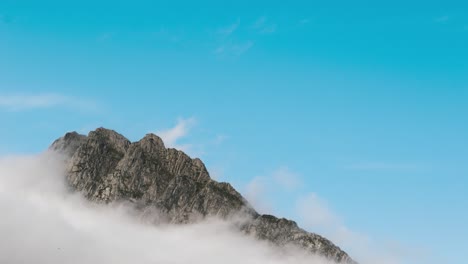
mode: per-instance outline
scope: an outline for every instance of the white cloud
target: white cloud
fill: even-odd
[[[436,21],[434,22],[440,23],[444,23],[449,21],[450,20],[450,16],[446,15],[442,16],[441,16],[434,19]]]
[[[161,137],[167,147],[179,149],[184,151],[188,151],[192,146],[191,144],[180,144],[180,140],[187,136],[191,129],[196,123],[196,119],[192,117],[186,119],[180,118],[177,123],[174,127],[166,130],[157,131],[156,134]]]
[[[267,21],[267,17],[266,16],[262,16],[256,20],[253,25],[253,29],[254,28],[258,29],[264,27],[264,25],[265,25]]]
[[[264,34],[271,34],[275,32],[276,32],[277,26],[277,25],[273,23],[269,23],[269,22],[266,16],[262,16],[256,20],[252,26],[252,28],[258,31],[259,33]]]
[[[229,36],[235,32],[238,28],[240,25],[240,19],[237,19],[234,23],[228,26],[222,28],[217,31],[218,33],[219,34],[225,37]]]
[[[276,32],[277,26],[276,24],[270,24],[272,25],[265,26],[260,32],[264,34],[270,34]]]
[[[320,233],[339,245],[356,257],[363,264],[373,263],[366,259],[369,254],[368,250],[369,246],[369,242],[367,237],[359,233],[353,232],[346,227],[339,218],[330,208],[326,201],[322,199],[315,193],[310,193],[298,199],[296,203],[296,213],[298,217],[298,222],[307,229]],[[379,264],[383,262],[375,262]]]
[[[303,18],[305,19],[301,19],[299,22],[300,25],[305,25],[310,23],[310,19],[308,18]]]
[[[0,24],[10,24],[15,23],[17,22],[17,18],[2,14],[0,14]]]
[[[33,95],[21,94],[12,94],[8,95],[0,95],[0,108],[9,111],[23,111],[35,109],[57,108],[58,107],[65,108],[69,108],[87,111],[94,111],[97,109],[97,105],[93,102],[83,100],[78,98],[66,96],[58,94],[37,94]]]
[[[298,195],[293,205],[291,213],[300,226],[309,231],[321,234],[346,251],[361,264],[404,264],[403,260],[410,260],[414,263],[425,263],[419,255],[414,254],[410,254],[411,250],[407,250],[405,255],[398,253],[394,249],[387,246],[385,242],[375,240],[366,234],[355,231],[347,226],[338,214],[333,211],[325,199],[321,198],[317,193],[307,193],[303,195]],[[243,191],[246,198],[260,213],[275,214],[275,209],[274,202],[280,197],[284,197],[292,194],[296,194],[301,186],[301,176],[286,167],[280,167],[266,176],[258,176],[252,179],[246,186]]]
[[[123,204],[99,205],[89,203],[78,194],[69,193],[65,187],[62,164],[55,157],[45,154],[39,156],[0,158],[0,209],[2,216],[0,223],[0,263],[17,264],[23,263],[54,264],[62,263],[119,264],[129,263],[214,264],[220,263],[233,264],[243,263],[248,264],[266,263],[273,264],[325,264],[322,259],[293,250],[279,251],[268,244],[240,234],[227,222],[215,219],[209,219],[196,224],[180,225],[154,225],[149,222],[150,218],[142,216],[130,207]]]
[[[315,193],[310,193],[296,200],[296,213],[298,222],[304,227],[309,230],[320,233],[338,245],[343,248],[362,264],[371,264],[375,263],[384,264],[402,264],[409,260],[412,263],[428,263],[426,258],[420,255],[420,250],[416,250],[412,247],[406,246],[406,250],[404,254],[395,250],[395,243],[390,247],[384,242],[375,240],[363,233],[354,231],[344,224],[340,218],[330,207],[326,201],[321,198]]]
[[[420,170],[424,169],[425,166],[423,164],[415,163],[404,163],[382,162],[358,162],[360,163],[356,163],[345,166],[346,169],[364,171],[413,171]]]
[[[221,58],[238,57],[242,55],[248,51],[253,47],[255,43],[253,40],[245,39],[238,39],[233,37],[234,32],[239,30],[240,23],[240,19],[237,19],[237,21],[230,25],[220,29],[216,31],[218,37],[216,41],[216,48],[212,51],[215,55]],[[272,30],[271,28],[266,30]]]
[[[216,135],[215,139],[213,141],[214,145],[219,145],[226,141],[229,137],[225,135],[219,134],[220,135]]]
[[[225,173],[224,169],[220,167],[210,167],[209,169],[210,177],[215,180],[217,181],[221,181],[224,177],[224,173]]]
[[[100,42],[103,42],[111,40],[114,36],[115,34],[111,32],[105,32],[98,36],[97,40]]]
[[[167,28],[163,26],[162,26],[156,31],[152,32],[152,35],[158,38],[159,40],[166,41],[173,43],[179,43],[183,41],[184,37],[184,30],[180,29],[176,30],[170,30]]]
[[[337,225],[339,222],[337,217],[330,210],[328,206],[325,201],[321,200],[315,193],[311,193],[307,195],[298,199],[296,206],[296,210],[299,217],[307,226],[313,230],[319,228]]]
[[[255,177],[246,185],[244,193],[245,198],[250,202],[257,211],[263,214],[273,214],[273,209],[271,204],[268,200],[268,196],[267,191],[271,191],[271,186],[269,183],[269,179],[265,177]]]
[[[284,188],[289,191],[292,191],[298,188],[301,182],[300,177],[298,174],[292,171],[287,167],[282,166],[274,172],[272,176],[276,183]]]
[[[222,45],[215,49],[214,53],[219,56],[231,56],[238,57],[245,53],[249,50],[254,46],[254,41],[248,40],[248,41],[237,43],[233,43],[231,42],[222,44]]]
[[[253,205],[255,209],[262,213],[274,214],[274,207],[272,204],[273,197],[280,194],[287,195],[296,190],[300,187],[301,180],[299,174],[292,171],[286,166],[282,166],[265,176],[259,176],[255,177],[250,181],[247,184],[244,189],[244,194],[249,202]]]
[[[247,41],[247,42],[239,44],[232,45],[230,48],[235,55],[239,56],[243,54],[249,50],[253,47],[254,43],[253,41]]]

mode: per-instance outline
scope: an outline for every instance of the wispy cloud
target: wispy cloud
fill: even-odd
[[[302,181],[300,175],[294,172],[286,166],[282,166],[265,176],[259,176],[255,177],[246,185],[244,194],[256,209],[263,213],[273,213],[273,205],[270,203],[272,196],[281,193],[287,194],[298,189]]]
[[[152,35],[156,37],[161,40],[166,41],[173,43],[178,43],[183,41],[184,37],[184,32],[182,29],[176,30],[170,30],[167,28],[163,26],[162,26],[156,31],[152,32]]]
[[[345,166],[345,168],[350,170],[371,171],[412,171],[424,169],[425,165],[418,163],[404,163],[384,162],[360,162],[356,163]]]
[[[243,54],[249,50],[254,46],[254,42],[249,40],[250,41],[248,41],[244,43],[233,45],[230,47],[232,51],[235,55],[239,56]]]
[[[267,17],[266,16],[262,16],[256,20],[253,25],[253,28],[257,28],[256,29],[264,27],[264,25],[265,25],[267,21]]]
[[[306,229],[314,231],[326,236],[339,245],[352,253],[361,263],[373,263],[370,259],[362,259],[369,254],[368,249],[370,242],[367,236],[350,230],[330,208],[326,201],[322,199],[315,193],[310,193],[297,200],[295,208],[298,220]]]
[[[212,148],[219,147],[228,137],[221,134],[212,134],[205,129],[193,130],[198,124],[198,120],[192,116],[188,118],[178,118],[174,126],[172,127],[156,130],[155,134],[161,137],[166,147],[173,148],[183,151],[193,157],[201,157],[207,153],[207,150],[212,150]],[[197,137],[197,141],[193,140]],[[220,177],[221,173],[217,176]],[[222,170],[218,168],[220,172]]]
[[[225,37],[229,36],[232,34],[239,28],[240,24],[240,19],[238,18],[235,22],[230,25],[221,28],[216,32],[219,34]]]
[[[255,46],[255,40],[251,39],[251,34],[246,34],[249,32],[241,32],[240,21],[239,17],[235,22],[229,25],[222,27],[215,31],[217,37],[216,38],[217,45],[213,52],[217,57],[224,58],[232,58],[238,57],[246,53]],[[253,26],[247,27],[247,29],[255,29],[262,33],[273,33],[276,29],[276,25],[272,25],[264,23],[265,22],[261,19],[255,22]],[[244,37],[249,36],[249,39]],[[235,33],[239,31],[239,34]]]
[[[103,33],[97,37],[97,39],[99,42],[103,42],[111,40],[114,36],[115,34],[111,32],[107,32]]]
[[[215,145],[219,145],[226,141],[229,137],[227,135],[219,134],[217,134],[212,143]]]
[[[287,167],[283,166],[278,169],[274,172],[273,172],[272,176],[277,185],[278,185],[289,191],[292,191],[296,189],[300,186],[301,181],[300,176],[296,173],[292,171]]]
[[[277,31],[277,25],[273,23],[270,23],[267,17],[266,16],[262,16],[256,20],[252,26],[252,28],[258,31],[259,33],[264,34],[271,34]]]
[[[450,16],[446,15],[442,15],[444,16],[440,16],[434,19],[435,22],[438,23],[445,23],[449,21],[450,20]]]
[[[222,57],[231,56],[238,57],[242,55],[251,49],[254,45],[254,41],[250,40],[247,41],[239,43],[225,43],[216,48],[214,52],[217,55]]]
[[[311,22],[309,18],[303,18],[305,19],[301,19],[299,22],[300,25],[305,25],[310,23]]]
[[[2,14],[0,14],[0,24],[11,24],[16,22],[16,19],[10,16]]]
[[[244,195],[249,202],[253,205],[256,210],[262,213],[273,214],[273,207],[268,198],[268,191],[272,191],[271,186],[267,177],[262,177],[258,176],[253,178],[244,188]]]
[[[382,240],[377,241],[372,237],[364,233],[354,230],[347,225],[341,217],[335,212],[327,201],[314,192],[301,193],[300,190],[302,180],[300,175],[286,167],[279,167],[278,169],[266,176],[261,176],[255,177],[249,182],[244,190],[244,194],[248,201],[261,213],[274,214],[275,207],[274,204],[276,197],[283,197],[287,195],[297,195],[291,206],[293,218],[305,229],[323,235],[341,247],[357,260],[361,263],[402,264],[404,260],[415,260],[416,263],[425,263],[422,259],[419,252],[415,254],[418,249],[412,250],[407,250],[404,255],[394,250],[394,246],[390,247]],[[289,190],[294,190],[294,193],[290,193]],[[404,248],[409,249],[406,244]]]
[[[196,123],[196,119],[192,117],[186,119],[180,118],[175,126],[171,128],[165,130],[157,131],[156,134],[161,137],[167,147],[175,148],[184,151],[189,151],[192,146],[191,144],[184,144],[180,143],[180,140],[187,136],[192,128]]]
[[[362,263],[400,264],[405,260],[421,260],[419,253],[416,254],[413,252],[404,256],[383,243],[377,242],[369,236],[360,232],[354,231],[348,227],[336,213],[332,210],[327,202],[315,193],[310,193],[297,200],[295,208],[298,220],[305,228],[324,235],[329,238],[335,243],[341,246]],[[425,263],[423,262],[414,261],[417,263]]]
[[[310,193],[305,196],[300,198],[296,203],[296,212],[301,220],[310,228],[314,229],[325,226],[336,225],[340,223],[340,221],[336,215],[330,210],[328,204],[323,200],[315,193]]]
[[[49,94],[16,94],[0,95],[0,108],[9,111],[23,111],[37,109],[58,108],[56,107],[66,108],[70,108],[87,111],[94,111],[97,109],[97,105],[95,102],[74,97],[67,96],[59,94],[47,93]]]

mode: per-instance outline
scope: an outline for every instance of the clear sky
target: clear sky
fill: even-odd
[[[231,183],[254,202],[259,210],[293,218],[306,228],[330,236],[352,254],[364,255],[363,251],[383,252],[401,263],[461,263],[465,261],[468,229],[468,4],[457,1],[324,1],[320,3],[289,1],[279,4],[274,1],[170,1],[51,1],[23,1],[1,0],[0,8],[0,155],[40,153],[56,138],[68,131],[76,130],[83,133],[100,126],[111,128],[136,141],[148,132],[158,132],[164,136],[169,146],[175,146],[203,159],[215,178]]]

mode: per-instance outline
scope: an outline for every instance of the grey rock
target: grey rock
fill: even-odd
[[[207,217],[215,216],[224,219],[239,215],[244,220],[237,224],[240,231],[259,239],[268,241],[278,246],[295,246],[320,255],[340,263],[355,263],[345,252],[328,240],[316,234],[303,230],[293,221],[268,215],[260,215],[252,207],[229,183],[222,183],[212,180],[203,162],[199,159],[193,159],[181,151],[165,147],[162,139],[153,134],[148,134],[139,141],[133,143],[115,131],[103,128],[98,128],[87,136],[80,135],[75,132],[69,133],[55,141],[49,148],[67,155],[67,181],[72,189],[80,192],[89,200],[99,203],[122,201],[134,203],[142,212],[157,211],[161,221],[178,224],[189,223]]]
[[[293,221],[269,215],[261,215],[243,226],[242,230],[248,234],[252,234],[260,239],[270,241],[276,245],[281,246],[294,245],[333,260],[339,263],[355,263],[346,253],[336,246],[330,241],[319,235],[307,232],[297,226],[297,224]]]
[[[72,156],[78,148],[80,146],[86,141],[87,137],[83,135],[81,135],[76,132],[71,132],[67,133],[62,137],[54,141],[52,145],[50,147],[51,150],[61,153],[65,154],[68,156]]]

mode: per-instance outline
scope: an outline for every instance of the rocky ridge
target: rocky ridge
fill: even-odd
[[[161,221],[178,224],[189,223],[205,217],[218,217],[226,219],[232,216],[242,216],[245,220],[239,226],[240,231],[279,246],[293,245],[318,254],[339,263],[355,263],[345,252],[324,237],[304,231],[293,221],[268,215],[260,215],[249,204],[229,183],[218,182],[211,179],[205,166],[200,159],[193,159],[181,151],[165,147],[162,139],[153,134],[148,134],[138,142],[132,142],[113,130],[99,128],[85,136],[72,131],[57,139],[49,149],[65,154],[67,158],[67,180],[71,188],[82,193],[90,202],[107,203],[117,201],[127,201],[133,203],[142,210],[158,210]]]

